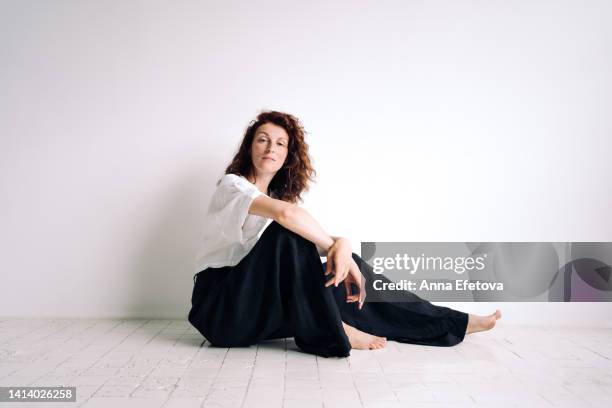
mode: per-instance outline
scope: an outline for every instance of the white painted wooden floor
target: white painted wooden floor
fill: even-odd
[[[185,321],[171,320],[0,320],[0,386],[64,385],[77,387],[77,403],[0,403],[0,407],[82,406],[87,407],[303,407],[476,407],[480,406],[515,407],[607,407],[612,405],[612,329],[596,328],[569,328],[510,326],[500,321],[494,331],[469,335],[463,343],[451,348],[430,347],[389,342],[387,349],[372,351],[352,350],[350,358],[328,359],[300,353],[292,339],[272,341],[248,348],[231,349],[208,347],[202,336]]]

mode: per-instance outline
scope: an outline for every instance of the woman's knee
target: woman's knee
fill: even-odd
[[[352,258],[358,266],[362,271],[366,264],[365,262],[360,256],[353,252],[352,254]]]
[[[283,226],[279,223],[277,221],[273,221],[266,229],[263,234],[261,238],[264,238],[264,234],[268,238],[272,238],[276,240],[281,239],[286,239],[294,241],[304,245],[315,245],[311,242],[300,235],[294,232]]]
[[[360,270],[362,274],[366,279],[374,277],[376,275],[373,270],[373,268],[364,260],[358,255],[356,253],[352,253],[352,257],[355,262]]]

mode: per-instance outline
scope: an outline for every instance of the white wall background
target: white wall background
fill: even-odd
[[[285,110],[302,118],[319,178],[304,204],[330,233],[350,237],[357,253],[361,241],[612,241],[612,77],[612,3],[608,1],[308,1],[0,1],[0,189],[0,246],[1,254],[0,317],[139,317],[186,318],[190,304],[194,257],[198,247],[201,221],[215,182],[231,158],[249,121],[262,109]],[[500,305],[509,323],[610,324],[611,304],[536,304],[456,304],[465,311],[489,311]]]

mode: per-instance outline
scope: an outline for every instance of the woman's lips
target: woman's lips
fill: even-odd
[[[271,157],[264,157],[261,159],[268,159],[274,161],[275,161],[275,159]]]

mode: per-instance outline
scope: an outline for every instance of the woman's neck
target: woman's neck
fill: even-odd
[[[252,177],[247,178],[250,182],[256,186],[261,192],[267,195],[268,195],[268,191],[269,185],[275,174],[260,174],[256,176],[258,180],[254,181]]]

